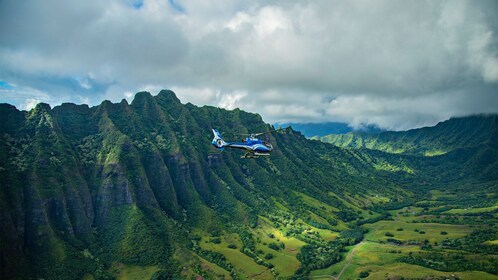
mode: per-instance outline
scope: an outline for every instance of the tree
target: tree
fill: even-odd
[[[369,272],[367,271],[363,271],[359,273],[359,278],[365,278],[369,276]]]

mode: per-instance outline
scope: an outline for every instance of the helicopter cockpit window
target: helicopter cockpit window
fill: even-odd
[[[263,141],[263,145],[270,149],[272,149],[273,148],[271,144],[267,142]]]

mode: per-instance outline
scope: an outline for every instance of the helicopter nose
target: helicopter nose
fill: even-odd
[[[269,143],[268,142],[264,142],[264,145],[270,150],[268,151],[272,151],[273,150],[273,146]]]

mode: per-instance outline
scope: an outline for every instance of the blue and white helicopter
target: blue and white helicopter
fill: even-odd
[[[257,158],[260,156],[266,156],[270,155],[271,151],[273,150],[273,146],[269,143],[265,141],[255,138],[259,136],[277,131],[281,131],[284,129],[280,128],[279,129],[261,133],[251,134],[241,142],[225,142],[217,129],[212,129],[214,136],[212,143],[216,148],[222,151],[226,148],[232,148],[245,150],[247,152],[240,158]]]

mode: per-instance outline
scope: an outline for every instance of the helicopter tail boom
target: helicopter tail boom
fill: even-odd
[[[225,150],[224,149],[224,147],[228,146],[228,143],[225,142],[222,137],[218,130],[214,129],[212,129],[214,136],[213,141],[212,139],[212,144],[221,151]]]

